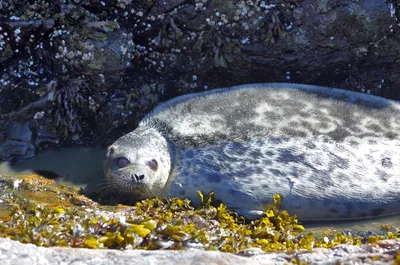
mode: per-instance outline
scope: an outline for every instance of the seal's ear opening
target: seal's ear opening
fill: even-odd
[[[110,146],[109,146],[107,151],[107,155],[111,155],[114,154],[115,150],[119,147],[112,145]]]

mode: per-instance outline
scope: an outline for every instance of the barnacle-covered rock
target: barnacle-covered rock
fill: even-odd
[[[61,30],[56,30],[50,35],[51,45],[53,49],[53,53],[51,59],[58,72],[65,72],[78,73],[92,78],[92,86],[104,88],[115,86],[120,80],[122,71],[128,66],[133,58],[132,50],[133,46],[132,35],[121,30],[117,22],[107,21],[84,21],[79,28],[72,27]]]
[[[3,120],[15,119],[15,114],[25,108],[21,121],[33,121],[31,129],[34,136],[38,135],[38,130],[54,132],[56,137],[50,140],[36,141],[41,148],[49,144],[72,143],[111,142],[118,130],[124,132],[132,130],[140,119],[158,102],[185,93],[246,83],[291,81],[346,88],[393,98],[400,98],[396,88],[399,83],[396,54],[400,47],[398,38],[398,4],[367,0],[346,2],[340,1],[261,1],[257,0],[241,1],[206,0],[184,1],[142,1],[120,0],[101,1],[81,0],[52,1],[48,0],[30,1],[28,6],[25,0],[1,1],[0,16],[0,62],[4,69],[0,75],[0,114],[4,114]],[[57,113],[58,104],[48,104],[42,100],[48,96],[54,98],[56,93],[67,95],[70,87],[60,83],[72,83],[79,79],[87,88],[79,87],[79,93],[83,99],[83,107],[70,108],[65,106],[58,111],[66,116]],[[53,94],[47,89],[50,82],[60,82]],[[142,90],[146,85],[151,87],[151,96]]]

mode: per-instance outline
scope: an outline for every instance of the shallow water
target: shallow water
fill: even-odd
[[[0,162],[0,174],[23,174],[38,173],[46,177],[52,178],[56,178],[58,182],[71,184],[81,187],[90,192],[94,189],[98,189],[98,184],[103,181],[103,162],[106,150],[103,148],[93,148],[74,147],[70,148],[62,148],[58,150],[48,150],[39,153],[34,157],[27,159],[22,159],[17,161],[11,162],[8,161]]]
[[[327,232],[336,232],[334,231],[343,232],[341,231],[356,233],[360,235],[366,235],[369,233],[374,233],[383,235],[387,234],[388,229],[381,228],[383,227],[381,226],[390,227],[389,231],[396,232],[398,227],[400,228],[400,215],[394,215],[392,216],[387,216],[383,217],[371,218],[359,220],[336,221],[334,222],[330,221],[324,222],[315,222],[305,223],[304,225],[308,230],[316,233],[321,235]]]
[[[88,192],[99,190],[99,184],[104,182],[103,171],[103,161],[106,150],[102,148],[92,148],[74,147],[72,148],[62,148],[58,150],[49,150],[39,153],[35,157],[27,159],[22,159],[15,162],[4,161],[0,163],[0,174],[26,174],[38,172],[46,177],[57,178],[57,181],[74,185],[84,188]],[[319,222],[304,223],[305,227],[318,234],[328,233],[336,231],[353,231],[363,233],[370,231],[380,234],[386,234],[385,230],[380,229],[382,225],[391,226],[393,231],[400,226],[400,215],[351,221]]]

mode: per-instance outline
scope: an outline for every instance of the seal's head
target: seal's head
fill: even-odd
[[[155,128],[138,128],[120,138],[108,148],[104,165],[105,177],[109,187],[119,193],[129,194],[134,196],[135,199],[142,199],[149,198],[161,195],[164,189],[167,184],[171,169],[172,156],[170,147],[167,140]]]

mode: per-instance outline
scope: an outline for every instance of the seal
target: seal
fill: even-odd
[[[280,194],[282,198],[282,207],[302,220],[356,219],[400,213],[400,103],[371,95],[337,89],[307,85],[270,83],[239,86],[180,96],[161,104],[143,119],[135,130],[123,136],[108,148],[105,161],[105,176],[109,187],[133,198],[139,199],[165,195],[191,199],[195,203],[200,203],[197,190],[207,193],[211,191],[229,208],[250,219],[256,218],[263,214],[266,205],[272,203],[273,194]]]

